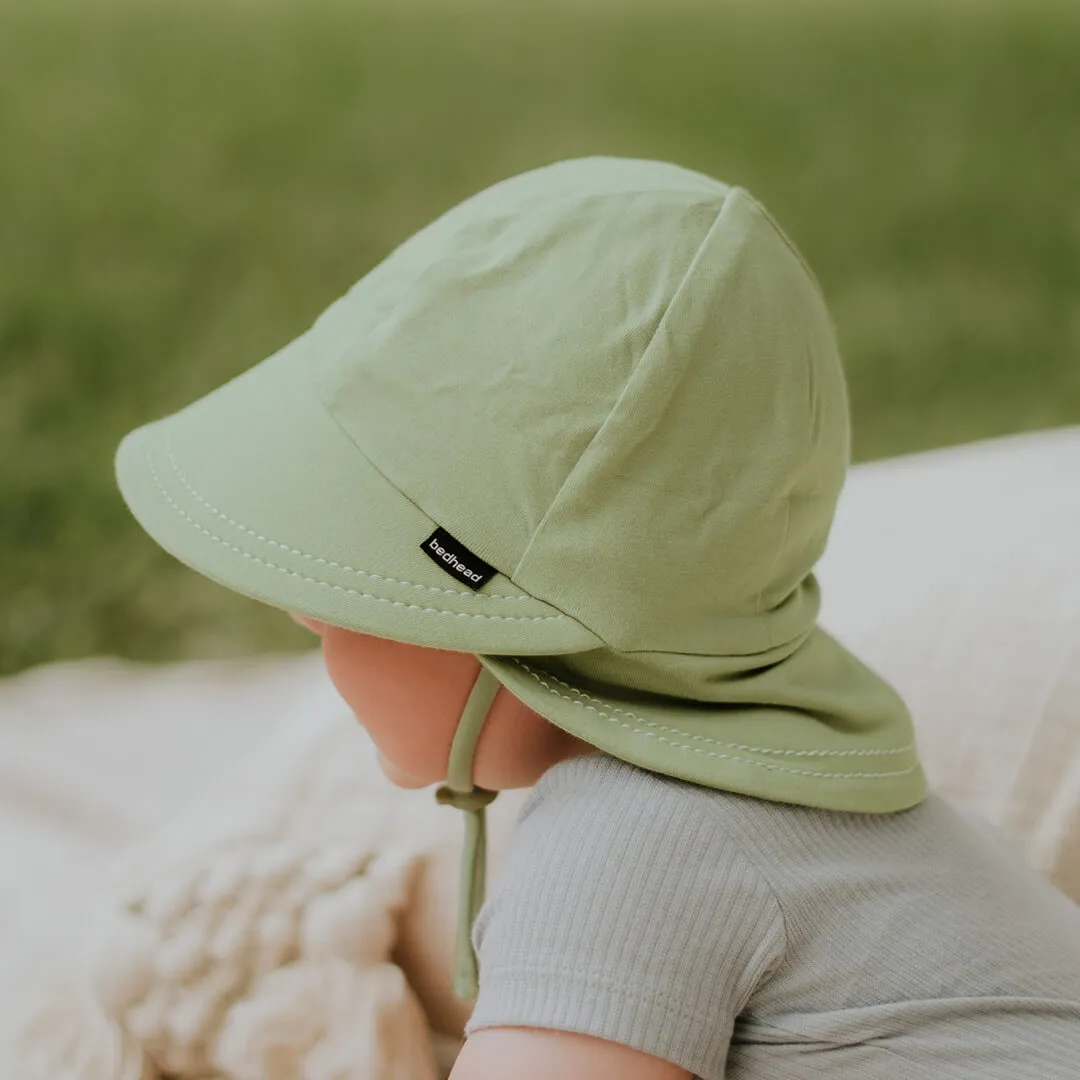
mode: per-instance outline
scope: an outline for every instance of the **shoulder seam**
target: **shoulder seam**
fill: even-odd
[[[762,884],[772,901],[782,931],[783,945],[778,956],[774,958],[771,967],[769,963],[763,963],[761,968],[755,975],[744,995],[738,1002],[737,1014],[742,1012],[751,995],[763,984],[782,963],[787,954],[790,943],[790,937],[786,915],[783,905],[770,878],[760,867],[758,861],[753,858],[735,833],[729,828],[725,828],[724,834],[738,851],[750,868],[756,880]],[[724,817],[714,806],[706,802],[708,814],[720,823],[725,824]]]
[[[781,927],[783,943],[778,955],[763,963],[760,969],[750,981],[750,986],[738,1003],[737,1013],[742,1011],[750,997],[782,963],[789,949],[790,937],[788,922],[783,905],[771,880],[731,828],[725,817],[712,803],[703,798],[707,813],[721,826],[724,837],[731,842],[749,868],[755,881],[760,883],[774,905],[776,919]],[[694,789],[694,794],[703,796],[711,790],[681,779],[652,771],[602,752],[602,756],[646,774],[668,786],[688,786]],[[724,794],[723,789],[716,789],[717,793]]]

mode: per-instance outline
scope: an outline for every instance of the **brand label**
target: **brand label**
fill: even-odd
[[[439,527],[423,543],[420,548],[442,568],[474,590],[480,588],[498,571],[470,551],[445,530]]]

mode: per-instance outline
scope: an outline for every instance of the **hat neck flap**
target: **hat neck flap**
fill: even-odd
[[[925,798],[926,780],[919,762],[913,725],[907,705],[892,686],[819,626],[813,625],[795,638],[758,653],[734,655],[600,649],[565,655],[517,657],[484,655],[482,659],[508,688],[532,709],[602,751],[657,773],[728,792],[822,809],[862,813],[886,813],[908,808]]]

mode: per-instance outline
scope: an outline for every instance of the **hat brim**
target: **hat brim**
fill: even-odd
[[[584,651],[603,644],[596,635],[565,613],[519,589],[500,572],[476,592],[460,583],[422,552],[421,545],[439,525],[453,532],[453,522],[435,522],[385,478],[323,406],[314,387],[303,337],[175,414],[137,428],[123,439],[116,453],[116,476],[122,495],[137,520],[165,550],[200,573],[237,592],[270,605],[363,632],[420,645],[463,652],[528,655]]]

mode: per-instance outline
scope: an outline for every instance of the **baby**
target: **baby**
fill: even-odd
[[[190,406],[127,435],[116,454],[119,485],[137,520],[174,556],[228,587],[284,610],[320,634],[328,675],[377,745],[385,774],[399,786],[438,784],[436,798],[462,808],[467,825],[455,990],[473,1005],[453,1080],[784,1078],[1047,1080],[1080,1077],[1080,911],[999,840],[926,789],[907,708],[892,688],[821,628],[815,575],[849,460],[848,397],[830,319],[814,276],[768,213],[746,191],[665,163],[597,158],[557,163],[499,183],[455,207],[397,248],[290,345]],[[484,900],[484,807],[499,790],[532,785],[491,895]]]

